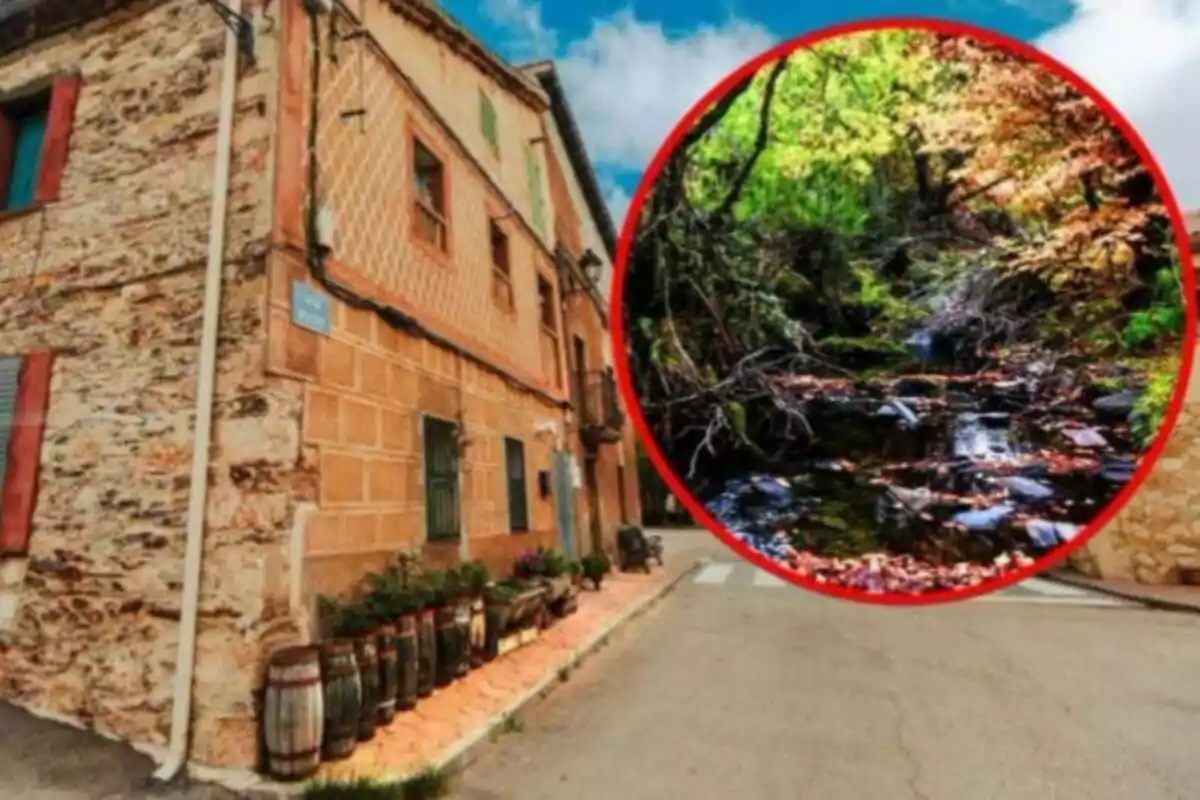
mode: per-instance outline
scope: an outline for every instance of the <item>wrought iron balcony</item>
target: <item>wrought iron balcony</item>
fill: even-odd
[[[610,369],[586,373],[579,382],[577,405],[579,411],[581,435],[588,446],[593,447],[603,444],[611,444],[621,440],[625,419],[614,375]]]

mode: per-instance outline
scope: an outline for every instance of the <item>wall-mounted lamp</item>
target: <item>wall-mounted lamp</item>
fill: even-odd
[[[600,270],[604,263],[597,254],[591,249],[587,249],[580,258],[579,265],[584,271],[589,280],[594,284],[598,284],[600,275]]]

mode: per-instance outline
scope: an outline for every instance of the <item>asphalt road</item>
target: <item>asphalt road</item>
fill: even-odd
[[[1135,607],[1014,593],[1007,602],[974,601],[923,609],[876,608],[830,599],[764,580],[703,533],[673,537],[671,551],[705,550],[731,566],[707,570],[710,578],[681,584],[670,597],[577,671],[562,687],[526,715],[515,731],[499,738],[461,778],[453,796],[462,800],[721,799],[928,800],[1059,798],[1098,800],[1159,800],[1200,797],[1200,617]]]

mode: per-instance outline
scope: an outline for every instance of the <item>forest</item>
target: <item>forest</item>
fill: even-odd
[[[760,551],[811,579],[870,591],[922,592],[976,585],[1067,544],[1128,481],[1156,435],[1176,387],[1188,310],[1180,255],[1163,192],[1135,148],[1097,104],[1045,66],[986,42],[918,30],[891,29],[832,38],[768,64],[704,110],[662,165],[638,214],[624,291],[624,321],[635,393],[661,453],[692,492],[731,530]]]

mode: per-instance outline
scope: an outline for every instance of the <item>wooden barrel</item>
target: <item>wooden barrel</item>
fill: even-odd
[[[471,608],[470,601],[464,600],[454,606],[455,616],[456,644],[455,677],[461,678],[468,674],[470,667],[471,648],[470,644]]]
[[[275,654],[269,662],[264,701],[263,720],[268,772],[279,780],[302,780],[316,773],[320,765],[320,750],[323,737],[324,710],[320,663],[317,649],[313,647],[289,647]]]
[[[377,719],[380,690],[380,672],[375,635],[369,635],[355,639],[355,654],[359,670],[359,676],[362,689],[362,701],[359,717],[357,735],[358,740],[364,742],[374,739]]]
[[[485,605],[485,621],[486,625],[484,642],[483,659],[485,663],[493,661],[498,655],[499,641],[504,632],[508,618],[508,607],[501,605]]]
[[[398,687],[397,658],[397,640],[394,626],[386,624],[381,626],[378,632],[378,653],[380,673],[380,691],[377,709],[377,718],[380,725],[389,725],[395,716]]]
[[[470,631],[469,635],[470,649],[470,665],[472,669],[479,668],[485,661],[484,653],[486,644],[486,618],[485,605],[482,598],[476,598],[471,602],[470,611]]]
[[[435,614],[436,630],[436,663],[434,683],[439,688],[450,685],[456,676],[459,653],[458,630],[455,605],[448,605],[437,609]]]
[[[398,682],[396,702],[398,710],[409,710],[415,707],[418,699],[418,683],[419,657],[417,639],[417,616],[411,614],[399,617],[397,629],[397,664]]]
[[[350,756],[356,750],[358,725],[362,702],[362,690],[357,662],[352,642],[336,640],[326,643],[322,648],[321,667],[324,690],[324,735],[322,745],[322,759],[330,761],[340,760]]]
[[[419,663],[418,672],[418,696],[422,698],[430,696],[433,690],[437,668],[437,648],[435,612],[431,609],[425,609],[419,613],[417,623]]]

